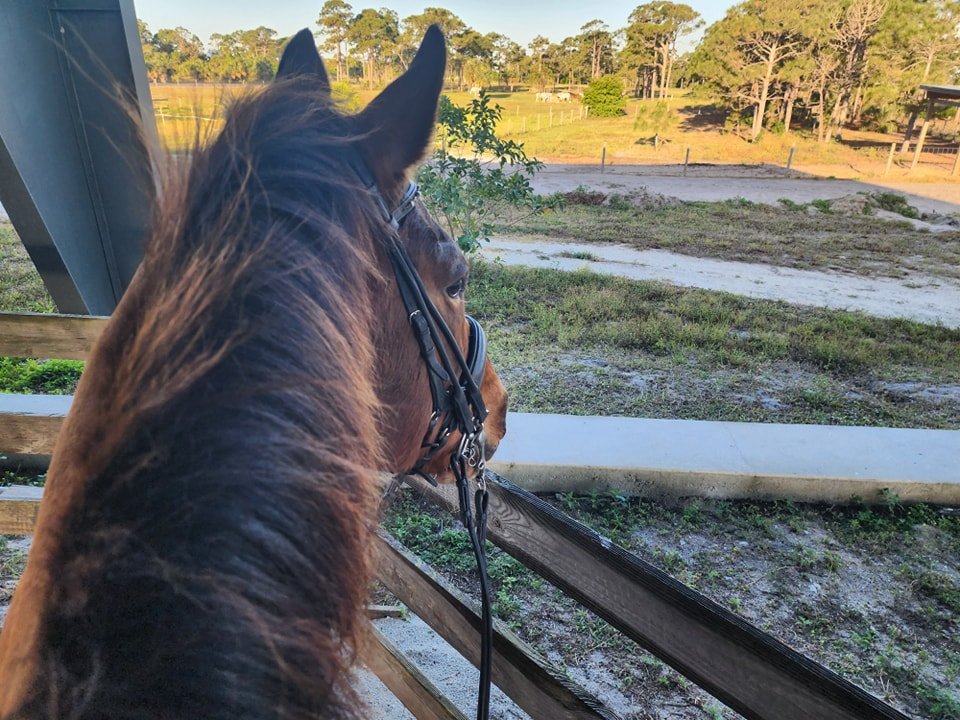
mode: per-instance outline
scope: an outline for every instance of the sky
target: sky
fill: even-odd
[[[482,33],[499,32],[525,46],[538,34],[556,42],[578,33],[581,26],[590,20],[601,19],[612,29],[623,27],[630,12],[645,0],[510,0],[375,0],[367,2],[347,0],[357,12],[364,7],[387,7],[396,11],[401,18],[422,12],[425,7],[434,6],[445,7],[457,15],[468,25]],[[288,36],[305,27],[316,30],[315,22],[324,0],[233,0],[226,2],[211,0],[135,0],[136,14],[154,30],[183,26],[205,41],[214,33],[253,28],[262,25],[275,29],[282,36]],[[683,0],[700,13],[707,25],[719,19],[735,0]]]

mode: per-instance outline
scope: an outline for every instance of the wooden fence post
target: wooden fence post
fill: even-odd
[[[787,170],[791,170],[793,161],[796,148],[796,145],[792,145],[790,148],[787,162],[786,167]]]
[[[602,175],[605,169],[606,143],[604,143],[602,148],[601,161],[601,166],[600,171]]]
[[[893,142],[890,147],[884,173],[884,178],[889,174],[891,170],[894,157],[895,156],[897,143]]]
[[[910,169],[911,173],[919,162],[925,140],[930,126],[933,113],[934,103],[932,99],[928,99],[925,117],[916,146]]]
[[[683,176],[686,176],[689,163],[690,154],[691,150],[689,144],[686,149],[683,170]]]

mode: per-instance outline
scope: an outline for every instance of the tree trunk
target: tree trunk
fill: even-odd
[[[773,72],[777,56],[777,46],[773,45],[770,50],[767,59],[766,73],[760,88],[760,94],[753,120],[751,140],[756,141],[759,136],[762,129],[763,121],[769,94],[769,88],[772,80]]]
[[[791,85],[787,95],[784,112],[784,117],[783,121],[784,125],[784,132],[789,134],[794,107],[794,104],[798,94],[798,90],[796,86]]]
[[[817,116],[818,140],[819,144],[825,142],[825,105],[826,101],[825,96],[826,79],[821,78],[819,88],[819,101],[816,112]]]
[[[851,115],[850,121],[853,125],[858,126],[861,124],[862,110],[863,110],[864,100],[863,86],[859,85],[856,92]]]
[[[668,97],[672,86],[672,72],[674,63],[673,52],[669,45],[665,46],[667,51],[667,70],[665,87]]]
[[[829,143],[833,136],[835,129],[842,126],[842,118],[845,111],[845,102],[839,98],[835,104],[829,120],[827,123],[826,132],[824,139],[824,143]]]

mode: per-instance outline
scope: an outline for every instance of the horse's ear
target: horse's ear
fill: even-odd
[[[330,87],[329,80],[321,58],[317,50],[312,33],[307,29],[303,29],[293,36],[286,46],[281,57],[277,74],[277,78],[285,78],[302,77],[316,79],[324,91],[329,93]]]
[[[358,117],[362,131],[367,137],[364,150],[374,172],[382,172],[395,177],[400,175],[423,157],[434,128],[439,96],[442,89],[446,60],[446,46],[442,31],[433,24],[427,31],[419,49],[408,70],[379,94]]]

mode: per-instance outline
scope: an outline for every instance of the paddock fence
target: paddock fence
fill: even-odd
[[[797,652],[726,609],[503,478],[490,473],[489,540],[648,651],[749,720],[907,720],[907,716],[819,664]],[[384,586],[475,666],[479,661],[481,619],[475,605],[382,529],[376,536],[377,577]],[[617,718],[616,714],[498,621],[494,639],[493,682],[532,718],[566,719]],[[30,314],[0,314],[0,356],[85,359],[107,318]],[[395,646],[374,629],[360,659],[417,718],[448,720],[466,718]],[[36,396],[6,395],[0,404],[0,455],[50,456],[65,412],[38,408]],[[15,486],[0,488],[0,534],[30,534],[34,529],[42,488]],[[408,483],[427,501],[458,516],[455,487],[435,487],[412,477]]]

